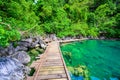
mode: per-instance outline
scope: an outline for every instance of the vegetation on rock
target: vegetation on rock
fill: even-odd
[[[35,58],[38,57],[41,53],[42,55],[43,49],[37,48],[34,49],[32,49],[28,51],[28,54],[31,58],[30,62],[27,64],[30,65],[34,60],[38,60]]]

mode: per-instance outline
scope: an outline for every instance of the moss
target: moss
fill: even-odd
[[[40,53],[38,54],[42,54],[44,51],[44,50],[38,47],[35,49]]]
[[[33,61],[37,60],[36,57],[43,52],[40,52],[43,50],[39,49],[33,49],[29,51],[28,50],[28,54],[31,58],[31,61],[26,65],[30,66]]]
[[[40,53],[35,49],[33,49],[30,51],[30,55],[32,55],[36,56]]]

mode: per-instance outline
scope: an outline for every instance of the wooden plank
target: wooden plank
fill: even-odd
[[[83,38],[79,39],[75,39],[65,40],[58,41],[62,43],[67,43],[77,41],[87,40],[89,38]]]
[[[51,59],[46,59],[45,62],[53,62],[54,61],[61,62],[61,59],[55,59],[57,60]]]
[[[41,79],[45,80],[48,79],[46,80],[51,79],[56,79],[65,78],[66,76],[66,74],[52,74],[54,75],[51,74],[49,75],[42,75],[38,76],[37,80],[43,80]]]
[[[48,63],[60,63],[58,62],[62,63],[62,61],[60,60],[46,60],[43,62]]]
[[[59,66],[63,66],[63,64],[44,64],[41,66],[57,66],[55,65]]]
[[[33,80],[35,78],[32,76],[27,76],[27,80]]]
[[[29,66],[32,67],[37,67],[39,63],[33,63]]]
[[[56,68],[41,68],[40,71],[52,71],[50,70],[55,71],[61,70],[59,71],[64,71],[64,68],[58,68],[60,67]]]
[[[61,78],[59,79],[47,79],[50,80],[69,80],[65,78]]]
[[[57,59],[61,59],[61,57],[49,57],[46,59],[55,59],[53,60]]]
[[[43,64],[62,64],[62,62],[46,62]]]
[[[66,72],[64,71],[41,71],[40,70],[39,75],[43,75],[54,74],[62,74]]]

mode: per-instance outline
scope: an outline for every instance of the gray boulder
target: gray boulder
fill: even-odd
[[[15,51],[27,51],[29,49],[27,47],[21,46],[17,46],[15,49]]]
[[[11,57],[13,57],[20,61],[21,63],[26,64],[29,62],[30,62],[30,56],[26,53],[28,52],[23,51],[20,51],[16,52],[14,56]]]
[[[41,48],[45,49],[47,46],[46,45],[41,43],[41,45],[40,43]]]
[[[12,42],[7,48],[7,52],[5,52],[9,54],[7,55],[11,55],[14,54],[15,50],[15,47],[14,49]]]
[[[1,58],[0,59],[0,80],[24,80],[25,76],[25,74],[23,70],[25,69],[24,66],[25,65],[23,65],[17,60],[13,58],[3,57]]]
[[[45,49],[47,46],[41,39],[39,42],[41,48]]]
[[[21,42],[17,42],[18,47],[19,46],[30,47],[31,45],[31,43],[26,41],[19,41]]]
[[[22,39],[22,41],[23,41],[31,43],[33,42],[33,39],[32,38],[28,38],[26,39]]]
[[[7,53],[8,49],[6,48],[0,47],[0,57],[5,56],[9,55]]]
[[[57,38],[55,34],[50,34],[49,37],[50,35],[50,39],[55,41],[56,39],[57,41]]]

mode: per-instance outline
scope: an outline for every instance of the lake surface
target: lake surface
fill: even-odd
[[[89,74],[90,80],[120,80],[120,41],[108,40],[83,40],[85,41],[74,42],[66,44],[62,44],[61,47],[62,52],[71,52],[72,60],[72,62],[70,63],[67,58],[63,55],[64,58],[67,66],[71,66],[74,67],[79,65],[83,65],[86,66],[89,72]],[[74,80],[83,80],[83,77],[81,76],[75,76],[72,74],[71,73],[71,78]]]

